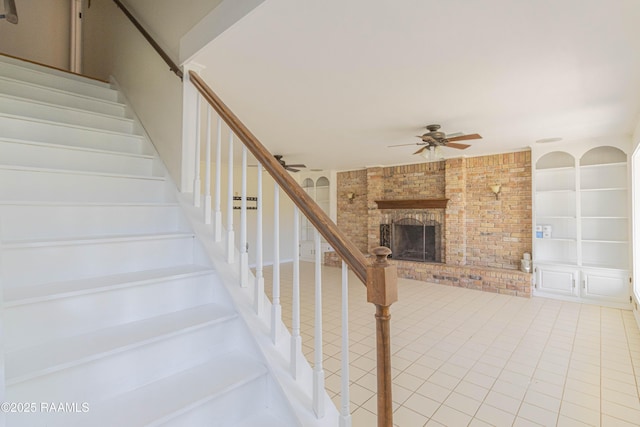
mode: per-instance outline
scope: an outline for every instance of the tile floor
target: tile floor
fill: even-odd
[[[399,301],[391,307],[394,425],[401,427],[435,426],[640,426],[640,332],[631,311],[539,298],[527,299],[451,287],[404,279],[399,280]],[[350,393],[353,427],[375,427],[376,397],[374,307],[366,302],[365,287],[350,274],[349,298],[350,334]],[[340,408],[341,319],[340,268],[323,267],[324,368],[327,388],[336,405]],[[312,361],[314,312],[313,304],[314,268],[311,263],[301,263],[302,334],[305,354]],[[281,285],[283,318],[288,327],[291,322],[291,263],[281,266]],[[266,291],[271,294],[271,269],[265,269]]]

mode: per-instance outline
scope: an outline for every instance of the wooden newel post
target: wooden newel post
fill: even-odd
[[[398,300],[397,279],[397,267],[388,262],[387,258],[391,253],[391,249],[384,247],[377,247],[371,252],[376,256],[376,260],[367,269],[367,301],[376,305],[377,365],[377,387],[378,427],[393,427],[392,387],[391,364],[390,331],[390,305]]]

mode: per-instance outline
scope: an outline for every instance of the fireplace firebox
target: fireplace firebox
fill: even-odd
[[[421,221],[417,219],[409,217],[394,219],[389,223],[380,225],[380,241],[381,245],[391,248],[393,259],[421,262],[442,262],[441,247],[441,226],[439,222],[432,220]]]

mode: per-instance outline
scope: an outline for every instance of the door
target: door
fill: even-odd
[[[578,270],[573,268],[560,266],[544,265],[539,265],[536,269],[536,293],[543,294],[549,294],[559,296],[576,296],[575,289],[578,276]]]
[[[593,269],[583,268],[581,280],[581,296],[586,299],[609,302],[619,304],[629,304],[630,286],[628,272],[619,270]]]

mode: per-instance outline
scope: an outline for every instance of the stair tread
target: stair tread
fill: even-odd
[[[148,159],[152,159],[155,157],[150,154],[144,154],[110,150],[99,149],[72,145],[59,144],[12,138],[0,137],[0,142],[6,142],[19,144],[32,145],[40,147],[44,147],[80,151],[84,151],[96,153],[101,153],[105,154]]]
[[[28,172],[56,173],[63,174],[73,174],[82,175],[99,176],[119,178],[137,179],[148,180],[163,181],[167,179],[163,176],[143,175],[122,174],[120,173],[104,172],[97,172],[81,170],[47,168],[28,166],[20,166],[4,164],[0,164],[0,169],[5,170],[14,170]]]
[[[99,128],[88,126],[73,124],[66,123],[57,121],[48,120],[5,113],[0,113],[0,117],[4,117],[12,119],[32,122],[36,122],[56,126],[80,129],[119,136],[124,136],[137,139],[144,139],[143,135],[134,134],[132,133],[115,131]]]
[[[80,84],[89,85],[114,90],[110,83],[104,80],[95,78],[84,74],[73,72],[38,62],[2,53],[0,56],[0,62],[4,64],[30,71],[70,80],[78,82]]]
[[[3,80],[16,83],[22,85],[35,87],[41,89],[64,94],[77,97],[115,105],[121,106],[125,106],[126,104],[116,101],[105,99],[99,97],[95,97],[90,95],[59,89],[55,87],[32,82],[18,79],[4,75],[0,75],[0,80]]]
[[[112,327],[77,336],[60,339],[31,347],[8,352],[5,356],[5,364],[7,383],[13,384],[64,369],[159,340],[191,330],[234,319],[238,316],[233,310],[216,304],[206,304],[176,312]]]
[[[44,106],[51,108],[55,108],[63,110],[68,110],[74,112],[102,117],[115,120],[124,122],[133,123],[134,119],[127,117],[117,116],[109,114],[97,112],[79,108],[72,107],[54,103],[31,99],[19,96],[11,95],[0,92],[0,98],[4,98],[15,101],[36,104]]]
[[[251,357],[236,350],[200,365],[142,387],[107,401],[91,405],[91,414],[98,424],[91,424],[97,426],[134,425],[160,425],[173,417],[178,416],[235,388],[265,375],[267,371],[265,366]]]
[[[265,410],[258,413],[250,415],[249,417],[242,420],[239,424],[235,424],[234,427],[254,427],[258,426],[263,427],[282,427],[286,425],[282,419],[278,417],[269,410]]]
[[[56,206],[67,207],[71,206],[84,207],[100,206],[109,207],[179,207],[180,205],[175,202],[93,202],[71,201],[20,201],[0,200],[0,206],[12,206],[16,205],[21,206]]]
[[[131,287],[157,281],[211,274],[215,271],[209,267],[191,264],[167,268],[149,270],[83,279],[49,283],[43,285],[8,288],[4,289],[4,304],[5,308],[44,301],[106,291],[123,287]]]
[[[14,240],[2,242],[5,249],[11,248],[32,247],[52,246],[73,245],[85,244],[108,243],[131,240],[137,241],[144,240],[155,240],[179,238],[194,238],[193,232],[177,232],[160,233],[130,234],[95,236],[84,236],[60,238],[48,239],[26,240]]]

